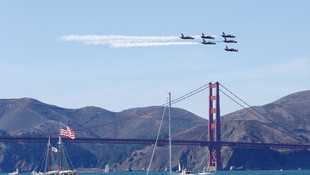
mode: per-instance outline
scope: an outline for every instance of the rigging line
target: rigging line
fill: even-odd
[[[37,170],[39,168],[39,172],[41,170],[43,170],[43,163],[48,161],[46,161],[47,157],[46,159],[47,155],[46,153],[47,151],[47,147],[45,147],[45,148],[42,155],[41,154],[41,158],[40,158],[38,163],[34,169]],[[40,163],[41,161],[41,165]],[[40,169],[39,167],[40,166]]]
[[[68,167],[70,170],[70,166],[69,164],[70,162],[73,169],[74,171],[75,169],[75,168],[71,159],[66,148],[65,147],[63,143],[62,146],[65,153],[65,157],[68,157],[69,158],[69,162],[68,163],[67,161]]]
[[[46,151],[45,155],[44,159],[45,157],[45,162],[43,171],[46,172],[48,171],[48,152]],[[42,168],[43,166],[43,161],[42,163]],[[47,149],[48,149],[48,148],[47,147]]]
[[[150,174],[149,173],[150,168],[152,163],[156,148],[159,137],[159,136],[161,129],[165,113],[167,106],[165,106],[162,116],[161,121],[158,132],[156,140],[154,146],[153,151],[151,157],[151,159],[149,165],[147,169],[147,171],[146,175]]]
[[[61,149],[62,149],[61,153],[62,151],[62,157],[61,155],[62,160],[61,161],[63,170],[64,169],[70,169],[66,155],[64,147],[64,145],[63,143]]]

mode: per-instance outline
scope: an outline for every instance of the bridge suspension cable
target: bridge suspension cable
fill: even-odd
[[[259,114],[263,116],[265,116],[257,110],[252,106],[247,103],[232,92],[226,88],[226,87],[221,84],[219,85],[226,90],[235,97],[246,105],[253,110]],[[229,96],[221,90],[220,91],[235,102],[244,108],[246,109],[248,108],[246,108],[242,105]],[[258,117],[261,119],[263,119],[259,117],[260,116],[256,116]],[[255,115],[254,112],[253,115]]]
[[[172,102],[170,103],[175,104],[188,98],[201,92],[204,91],[204,90],[209,88],[209,84],[206,84],[202,86],[201,87],[196,89],[197,90],[191,91],[191,92],[184,95],[176,99],[172,100]]]
[[[287,129],[282,126],[275,121],[269,118],[272,122],[271,122],[265,119],[268,118],[263,114],[257,110],[252,106],[247,103],[239,97],[225,87],[225,86],[221,84],[219,85],[231,94],[236,98],[246,105],[248,107],[246,107],[233,98],[229,95],[220,89],[220,93],[221,92],[230,99],[240,106],[244,109],[251,113],[252,114],[266,123],[271,125],[275,127],[274,129],[278,130],[279,131],[284,133]],[[290,132],[290,137],[294,139],[296,139],[300,137],[295,134]],[[252,109],[253,111],[249,110]],[[252,112],[255,111],[256,113]],[[279,129],[280,127],[281,129],[281,130]]]

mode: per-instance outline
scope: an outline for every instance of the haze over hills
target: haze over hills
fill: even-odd
[[[77,109],[66,109],[42,103],[36,100],[28,98],[21,99],[0,99],[0,135],[29,135],[47,133],[54,133],[53,137],[57,136],[59,121],[69,125],[74,129],[92,127],[90,130],[83,130],[75,132],[77,137],[128,138],[144,138],[155,139],[164,108],[150,107],[129,109],[119,112],[113,112],[95,107],[88,107]],[[228,141],[275,143],[291,143],[310,144],[310,91],[304,91],[289,95],[269,104],[241,110],[222,116],[221,131],[221,140]],[[118,145],[96,144],[71,144],[72,151],[80,153],[78,157],[69,152],[76,167],[84,167],[88,168],[99,167],[103,168],[106,163],[110,163],[112,168],[116,170],[126,170],[129,166],[136,170],[141,170],[147,167],[150,159],[152,146],[148,145]],[[310,169],[309,150],[301,153],[289,151],[236,149],[222,147],[222,154],[223,168],[227,169],[231,166],[243,167],[245,169],[260,169],[295,168],[299,167]],[[7,172],[19,168],[25,171],[31,171],[34,167],[41,154],[35,153],[33,148],[42,149],[46,145],[0,143],[0,172]],[[172,108],[172,127],[173,139],[202,140],[207,140],[207,121],[185,110]],[[195,170],[200,170],[207,165],[207,147],[173,146],[173,160],[172,164],[175,168],[180,160],[182,166]],[[155,157],[151,169],[156,170],[162,170],[168,166],[168,146],[160,146],[156,151]],[[168,138],[168,121],[166,116],[160,138],[164,139]],[[297,161],[300,156],[306,156],[303,161]],[[264,164],[269,159],[272,163]],[[151,110],[156,108],[160,110]]]

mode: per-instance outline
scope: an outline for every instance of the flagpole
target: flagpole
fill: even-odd
[[[59,173],[61,170],[61,122],[59,122],[59,151],[58,149],[59,157]]]

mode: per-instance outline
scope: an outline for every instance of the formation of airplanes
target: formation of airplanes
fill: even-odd
[[[205,39],[209,39],[214,40],[215,38],[216,37],[209,35],[205,35],[203,32],[202,35],[199,37],[201,37],[203,41],[202,40],[202,44],[209,45],[214,45],[217,43],[209,41],[205,41]],[[237,37],[231,34],[225,34],[223,31],[221,36],[224,38],[223,42],[228,43],[237,43],[237,41],[235,40],[227,40],[227,38],[235,38]],[[225,51],[234,52],[238,52],[238,49],[230,48],[227,47],[227,45],[224,49]],[[184,36],[181,32],[181,34],[180,38],[183,39],[194,39],[194,37],[192,36]]]

